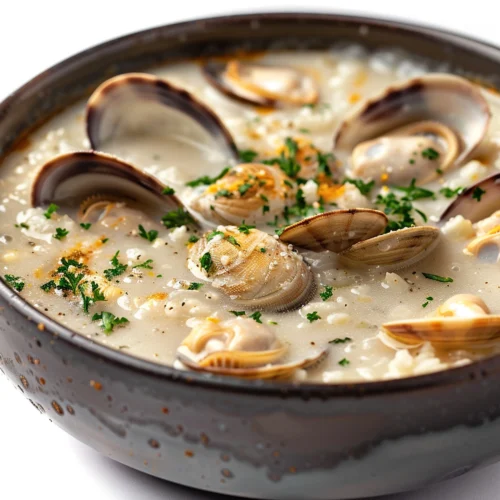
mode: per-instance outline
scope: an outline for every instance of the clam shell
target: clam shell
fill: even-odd
[[[488,217],[496,211],[500,209],[500,172],[490,176],[469,187],[460,194],[448,207],[440,217],[440,221],[445,221],[457,215],[461,215],[474,223]],[[480,197],[479,201],[474,196],[478,189],[485,192]]]
[[[153,214],[162,214],[166,212],[183,206],[174,195],[162,195],[165,186],[152,177],[137,169],[130,164],[110,155],[94,152],[75,152],[61,155],[54,158],[45,163],[38,172],[34,181],[31,194],[32,206],[45,206],[51,203],[69,207],[78,208],[83,201],[94,195],[110,196],[113,200],[119,199],[146,212]]]
[[[417,226],[394,231],[359,242],[340,254],[341,261],[353,267],[366,268],[379,267],[385,269],[396,269],[409,266],[422,259],[434,249],[439,239],[440,230],[431,226]]]
[[[380,94],[366,101],[345,118],[338,128],[334,138],[334,151],[341,155],[350,155],[354,148],[364,142],[396,132],[398,128],[422,121],[430,121],[440,123],[456,134],[461,144],[460,152],[455,155],[454,165],[462,164],[471,156],[486,134],[491,114],[489,107],[479,88],[464,78],[447,74],[429,74],[410,79],[403,83],[388,87]],[[409,178],[418,177],[418,170],[408,161],[407,165]]]
[[[211,85],[227,96],[237,101],[256,106],[272,107],[297,106],[316,103],[319,97],[317,85],[313,79],[295,68],[241,62],[232,60],[228,62],[212,61],[206,62],[202,67],[203,74]]]
[[[309,217],[287,227],[280,235],[280,239],[286,243],[317,252],[328,250],[337,253],[344,251],[359,242],[378,236],[386,227],[388,220],[385,214],[381,211],[369,209],[346,209],[327,212]]]
[[[488,345],[500,338],[500,316],[487,315],[468,318],[451,317],[447,318],[437,317],[389,322],[382,325],[386,334],[398,341],[411,345],[420,344],[425,341],[430,342],[438,348],[454,349]]]
[[[209,232],[190,248],[188,266],[195,276],[210,282],[216,288],[228,296],[236,304],[242,307],[270,311],[282,311],[295,309],[307,302],[315,291],[315,280],[309,267],[300,256],[274,237],[256,229],[250,230],[248,234],[241,233],[235,226],[220,227],[217,230],[224,232],[224,237],[218,236],[208,241]],[[208,272],[201,267],[201,259],[206,253],[210,254],[212,262]],[[229,237],[234,238],[238,245],[228,241]]]
[[[127,133],[151,133],[182,136],[199,143],[210,144],[214,150],[224,152],[229,161],[237,161],[238,155],[235,143],[231,135],[217,115],[208,107],[184,89],[178,88],[164,80],[148,74],[131,73],[117,76],[106,81],[97,88],[88,101],[86,113],[87,134],[93,149],[103,149],[115,135]]]
[[[190,204],[191,209],[199,213],[208,221],[225,224],[239,224],[243,221],[251,225],[274,219],[275,215],[281,214],[285,206],[294,200],[294,189],[289,187],[286,183],[289,179],[279,168],[262,164],[254,163],[252,164],[241,164],[234,167],[223,177],[213,184],[207,187],[199,197],[192,200]],[[224,191],[228,192],[228,196],[221,196],[217,194]],[[239,191],[241,187],[250,187],[243,193]]]

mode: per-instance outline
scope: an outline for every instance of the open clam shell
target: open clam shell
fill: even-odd
[[[435,247],[439,240],[440,229],[430,226],[418,226],[402,229],[383,234],[355,244],[340,254],[340,260],[351,267],[362,268],[372,268],[376,267],[393,270],[411,265],[427,256]]]
[[[403,83],[389,87],[380,94],[368,100],[345,118],[338,128],[334,138],[334,151],[341,156],[350,156],[354,175],[372,178],[379,183],[381,174],[387,174],[391,184],[405,184],[415,177],[419,183],[427,182],[437,175],[436,169],[444,170],[463,163],[469,159],[486,134],[491,115],[488,104],[477,86],[463,78],[446,74],[429,74],[414,78]]]
[[[313,79],[296,68],[243,62],[232,60],[228,62],[209,61],[204,64],[202,68],[205,77],[214,87],[229,97],[244,103],[257,106],[272,107],[297,106],[316,103],[319,97],[319,93],[316,83]]]
[[[212,110],[188,92],[152,75],[139,73],[131,73],[117,76],[106,81],[97,88],[88,101],[86,113],[87,134],[93,149],[98,150],[105,149],[108,142],[118,135],[147,133],[162,136],[170,135],[183,138],[190,143],[205,144],[213,151],[223,153],[227,161],[237,161],[238,153],[234,140],[222,122]]]
[[[164,186],[154,178],[137,169],[130,164],[110,155],[93,152],[73,152],[58,156],[45,163],[38,172],[32,187],[31,200],[33,206],[45,206],[51,203],[77,208],[86,199],[108,199],[112,201],[121,201],[152,215],[160,215],[168,211],[182,207],[180,201],[173,195],[163,195]]]
[[[280,239],[285,242],[299,247],[318,252],[327,250],[337,253],[344,251],[361,241],[367,240],[379,235],[387,225],[388,220],[386,215],[382,212],[377,210],[357,208],[331,211],[309,217],[287,227],[280,235]]]
[[[177,353],[177,359],[190,369],[224,375],[255,379],[288,378],[297,370],[301,368],[307,368],[319,363],[327,354],[327,347],[310,349],[307,355],[294,359],[286,360],[288,348],[280,342],[269,328],[250,319],[238,317],[224,322],[220,322],[214,318],[210,318],[195,327],[178,348]]]
[[[440,221],[445,221],[460,214],[474,223],[479,221],[488,217],[496,211],[500,209],[500,172],[480,181],[462,192],[448,207],[440,217]]]

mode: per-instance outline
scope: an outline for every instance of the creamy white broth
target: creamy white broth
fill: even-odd
[[[85,135],[83,102],[58,115],[33,134],[26,149],[11,153],[2,164],[0,181],[4,195],[0,209],[2,273],[21,277],[25,285],[21,295],[43,312],[93,340],[140,357],[167,364],[174,364],[176,349],[197,321],[212,316],[223,320],[235,317],[228,311],[241,309],[207,283],[197,291],[184,289],[190,282],[199,282],[187,268],[187,242],[194,230],[184,227],[167,230],[159,221],[127,208],[124,220],[111,227],[96,222],[87,231],[79,226],[74,214],[61,208],[50,220],[43,216],[44,208],[30,208],[31,183],[38,168],[57,154],[90,147]],[[296,372],[296,380],[334,382],[383,379],[423,373],[470,362],[497,349],[436,352],[430,345],[396,352],[382,343],[378,337],[381,324],[391,320],[423,317],[454,294],[468,293],[480,295],[494,313],[500,313],[498,265],[463,253],[463,249],[472,238],[466,223],[448,226],[437,248],[427,257],[413,266],[393,272],[356,270],[340,265],[335,254],[303,252],[304,259],[310,263],[319,287],[311,301],[298,310],[285,313],[262,312],[262,322],[289,346],[290,359],[307,352],[311,344],[319,345],[335,339],[349,337],[352,341],[331,344],[328,358],[314,370]],[[152,72],[185,89],[213,108],[235,138],[239,149],[254,149],[262,158],[274,156],[286,137],[312,142],[320,150],[330,152],[334,130],[348,110],[390,84],[427,71],[425,66],[394,52],[366,55],[360,48],[324,52],[270,53],[261,57],[262,61],[297,67],[313,76],[320,83],[321,103],[316,106],[262,112],[229,99],[207,84],[197,63],[179,63],[159,68]],[[103,149],[133,163],[175,189],[179,197],[187,202],[194,193],[184,183],[202,175],[216,176],[228,161],[221,153],[182,136],[140,135],[129,134],[107,144]],[[90,315],[83,312],[79,300],[44,291],[39,287],[50,280],[63,255],[83,260],[90,270],[101,276],[118,250],[118,261],[129,267],[111,283],[123,291],[122,295],[91,306]],[[441,187],[465,187],[498,170],[495,147],[500,138],[500,112],[497,95],[485,91],[492,111],[489,163],[473,161],[424,187],[438,192]],[[340,208],[376,207],[371,201],[380,190],[374,189],[368,199],[354,186],[346,183],[345,190],[335,201]],[[434,222],[451,200],[438,194],[435,200],[417,200],[413,204]],[[106,336],[92,315],[104,310],[129,320],[116,328]],[[152,243],[138,235],[138,224],[160,233]],[[453,278],[452,283],[441,283],[424,278],[423,271]],[[333,296],[324,302],[319,295],[326,285],[333,287]],[[53,238],[56,228],[64,228],[70,233],[60,241]],[[304,185],[305,196],[314,199],[314,185]],[[153,259],[152,269],[132,267]],[[316,311],[320,319],[311,323],[305,315]],[[416,223],[423,224],[422,218],[415,213]],[[265,225],[261,228],[271,233],[275,229]],[[24,223],[30,228],[14,227]]]

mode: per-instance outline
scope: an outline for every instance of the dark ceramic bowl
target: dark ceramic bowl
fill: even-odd
[[[496,356],[467,366],[429,375],[391,381],[330,386],[256,382],[183,372],[134,358],[95,343],[63,327],[30,306],[4,283],[0,283],[0,368],[39,410],[75,437],[113,459],[160,478],[210,491],[264,499],[333,499],[363,497],[417,488],[454,476],[497,459],[500,454],[500,357]],[[264,49],[276,41],[284,48],[324,48],[337,41],[354,41],[372,48],[396,46],[438,62],[447,61],[452,71],[473,74],[497,87],[500,77],[500,50],[482,43],[442,31],[385,21],[320,14],[255,14],[195,21],[157,28],[108,42],[69,59],[33,79],[0,105],[0,151],[5,153],[30,130],[77,99],[89,94],[101,81],[118,73],[137,70],[162,61],[245,50]]]

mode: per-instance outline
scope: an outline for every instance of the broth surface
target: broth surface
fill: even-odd
[[[31,136],[28,147],[11,153],[3,162],[1,170],[0,238],[2,275],[18,276],[25,285],[20,294],[42,312],[92,340],[154,362],[174,365],[176,350],[198,320],[213,317],[224,320],[234,318],[230,311],[240,309],[207,282],[197,290],[187,290],[185,283],[199,282],[186,266],[188,240],[195,232],[185,226],[168,230],[159,221],[131,208],[117,208],[118,216],[111,222],[92,224],[87,230],[79,225],[74,211],[57,210],[50,219],[44,216],[45,209],[31,207],[30,192],[34,176],[43,163],[60,153],[90,149],[85,133],[84,103],[78,103],[48,122]],[[498,267],[496,255],[479,258],[464,253],[464,248],[473,238],[471,226],[456,220],[445,226],[439,245],[428,257],[409,267],[395,271],[349,269],[339,264],[334,253],[302,252],[317,278],[318,290],[310,302],[299,309],[285,313],[262,312],[261,321],[289,346],[291,357],[305,353],[312,344],[330,343],[329,356],[316,369],[296,372],[296,380],[331,383],[392,378],[424,373],[464,364],[499,351],[498,347],[437,351],[429,343],[414,349],[392,349],[379,340],[380,326],[387,321],[423,317],[454,294],[467,293],[481,296],[494,314],[500,314]],[[425,64],[395,51],[367,53],[357,46],[327,51],[264,54],[259,61],[295,67],[314,77],[321,89],[320,104],[281,110],[262,110],[231,100],[206,83],[196,62],[185,62],[157,68],[151,72],[192,93],[217,113],[234,137],[240,150],[253,150],[262,158],[275,157],[290,136],[299,144],[310,143],[325,153],[331,151],[333,133],[348,110],[389,85],[429,71]],[[205,174],[214,178],[227,165],[227,158],[196,140],[173,131],[171,136],[130,134],[106,145],[105,151],[131,162],[168,185],[187,203],[194,194],[186,183]],[[112,258],[128,267],[106,283],[110,299],[93,304],[88,315],[82,309],[81,301],[58,290],[45,291],[41,286],[52,280],[63,256],[82,261],[99,281],[106,269],[113,269]],[[473,160],[424,186],[436,193],[435,199],[414,200],[413,206],[427,215],[432,225],[452,200],[439,193],[440,189],[466,187],[499,170],[496,152],[486,161]],[[389,187],[375,188],[365,197],[355,185],[346,182],[335,201],[338,208],[377,207],[373,202],[378,193],[388,194]],[[497,94],[483,90],[493,113],[488,138],[494,150],[500,143],[500,108]],[[105,311],[128,320],[106,335],[93,314]],[[317,201],[317,185],[311,180],[302,187],[306,199]],[[152,243],[140,236],[139,225],[159,233]],[[425,278],[422,272],[453,278],[453,282],[440,282]],[[54,238],[58,227],[70,232],[61,240]],[[332,296],[324,301],[319,294],[332,286]],[[265,224],[260,228],[273,234],[275,228]],[[306,315],[313,313],[320,318],[311,322]],[[424,221],[416,213],[415,218],[420,225]]]

